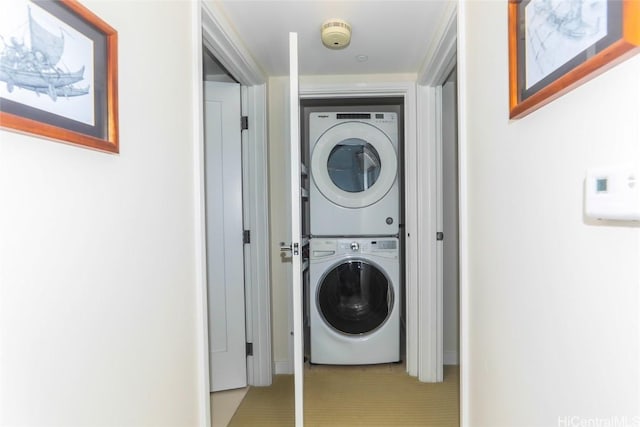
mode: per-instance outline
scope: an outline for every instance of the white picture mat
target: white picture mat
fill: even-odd
[[[581,0],[574,2],[563,0],[531,0],[525,7],[525,15],[526,89],[530,88],[566,63],[581,52],[588,48],[607,35],[607,0]]]
[[[65,40],[64,50],[60,62],[56,65],[66,71],[73,72],[84,67],[84,79],[74,84],[75,87],[82,88],[89,87],[89,92],[85,95],[69,97],[60,96],[54,101],[45,93],[38,94],[33,91],[15,86],[10,93],[5,82],[0,82],[0,97],[44,111],[93,126],[95,125],[94,97],[94,69],[93,65],[94,51],[93,41],[84,35],[30,1],[24,0],[12,0],[9,7],[4,7],[0,16],[0,34],[3,39],[0,43],[0,52],[5,49],[5,43],[10,45],[12,36],[24,43],[25,47],[30,46],[30,40],[28,19],[29,7],[33,19],[53,34],[59,35],[61,31]]]

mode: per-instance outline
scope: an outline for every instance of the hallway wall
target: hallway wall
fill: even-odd
[[[459,23],[461,28],[459,78],[463,89],[465,134],[468,241],[467,261],[468,283],[463,284],[468,309],[466,324],[468,341],[461,343],[470,359],[462,362],[467,385],[462,398],[467,402],[466,426],[554,426],[600,419],[611,423],[626,416],[629,425],[640,418],[640,229],[638,224],[604,223],[583,218],[583,182],[587,168],[640,160],[640,55],[634,57],[526,117],[513,121],[508,120],[507,2],[465,2]]]
[[[201,409],[198,385],[205,377],[198,364],[198,349],[203,337],[197,336],[196,267],[194,232],[194,151],[192,79],[197,66],[192,53],[200,42],[192,40],[192,17],[197,3],[178,1],[119,2],[82,0],[84,4],[118,31],[119,55],[120,155],[111,155],[0,130],[0,356],[0,425],[49,426],[197,426]]]

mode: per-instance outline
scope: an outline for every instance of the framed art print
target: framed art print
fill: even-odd
[[[508,22],[509,30],[509,93],[510,119],[520,118],[548,103],[634,54],[640,50],[640,0],[509,0]]]
[[[0,21],[0,126],[11,130],[114,153],[118,153],[117,74],[117,34],[115,30],[75,0],[13,0],[4,6]]]

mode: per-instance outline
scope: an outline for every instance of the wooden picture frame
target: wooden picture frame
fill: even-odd
[[[4,6],[0,22],[0,127],[19,132],[113,153],[119,153],[118,128],[117,61],[117,31],[75,0],[13,0]]]
[[[602,0],[570,2],[553,2],[549,0],[509,0],[508,7],[509,47],[509,97],[510,119],[520,118],[534,111],[640,51],[640,0]]]

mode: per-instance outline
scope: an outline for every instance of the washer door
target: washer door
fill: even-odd
[[[325,322],[332,328],[341,333],[351,335],[359,335],[371,333],[384,324],[393,310],[394,298],[392,283],[379,268],[362,260],[351,260],[336,266],[325,275],[320,284],[317,291],[316,300],[318,309]]]
[[[374,204],[386,195],[395,182],[398,165],[396,151],[390,138],[375,126],[361,122],[345,122],[328,129],[316,142],[311,158],[311,171],[314,182],[319,191],[328,199],[337,205],[349,208],[361,208]]]

